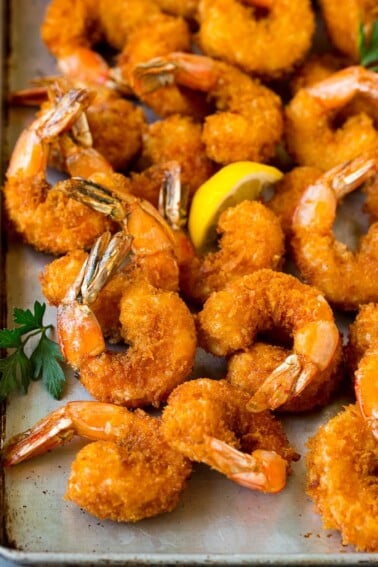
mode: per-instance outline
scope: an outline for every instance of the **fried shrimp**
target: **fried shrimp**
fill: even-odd
[[[82,89],[72,89],[54,107],[49,109],[36,119],[20,136],[14,149],[8,169],[6,183],[4,188],[5,206],[9,218],[17,230],[29,244],[41,251],[58,255],[74,249],[90,247],[98,236],[112,226],[107,218],[69,197],[59,190],[59,182],[52,187],[46,180],[46,171],[51,140],[72,126],[90,99],[90,95]]]
[[[226,379],[232,384],[243,389],[252,397],[271,373],[282,364],[290,354],[290,350],[281,346],[260,342],[256,342],[247,350],[233,354],[228,360],[228,365]],[[343,375],[341,361],[342,353],[340,349],[333,363],[323,371],[318,373],[305,390],[279,407],[278,411],[291,412],[302,412],[319,408],[326,405],[339,384]]]
[[[181,289],[186,296],[203,303],[212,292],[222,289],[230,282],[243,275],[249,274],[263,268],[279,269],[282,265],[284,253],[284,238],[279,219],[264,205],[257,201],[244,201],[234,207],[229,207],[221,214],[217,226],[217,230],[219,237],[219,249],[200,257],[195,256],[191,262],[182,266],[181,271]]]
[[[221,214],[217,226],[219,238],[219,249],[215,252],[210,252],[200,257],[198,257],[188,235],[183,229],[186,223],[186,207],[183,202],[185,193],[180,181],[180,167],[171,169],[161,192],[161,212],[173,229],[176,242],[176,252],[180,273],[180,290],[187,298],[201,303],[205,301],[212,291],[221,289],[229,282],[241,276],[266,267],[278,269],[283,261],[284,249],[284,237],[278,218],[266,207],[258,201],[244,201],[233,207],[229,207]]]
[[[77,176],[59,183],[59,189],[66,192],[73,198],[100,212],[120,225],[123,231],[132,237],[131,249],[134,255],[133,261],[150,282],[165,289],[177,289],[178,285],[179,271],[175,250],[175,239],[168,224],[154,207],[147,201],[138,198],[125,190],[124,184],[128,181],[124,176],[108,172],[100,171],[86,179]],[[83,167],[80,162],[79,167]]]
[[[94,301],[99,291],[118,267],[128,251],[129,240],[121,233],[117,233],[109,243],[109,235],[104,235],[97,243],[77,279],[58,308],[57,327],[59,342],[63,355],[73,368],[79,370],[81,383],[96,399],[130,407],[149,405],[159,406],[173,389],[187,378],[192,369],[196,348],[196,336],[193,318],[189,310],[177,294],[155,288],[142,278],[130,281],[123,291],[120,303],[121,336],[129,346],[126,351],[114,352],[106,350],[102,329],[89,305]]]
[[[191,36],[188,25],[183,19],[163,13],[156,2],[149,0],[118,0],[109,4],[109,1],[78,0],[73,6],[71,0],[52,0],[47,8],[46,16],[41,29],[42,38],[50,52],[57,58],[58,66],[63,73],[70,78],[83,81],[85,85],[93,83],[109,86],[131,94],[134,86],[132,78],[133,69],[136,64],[153,57],[163,56],[172,51],[189,51],[191,47]],[[193,93],[186,93],[180,88],[172,85],[165,90],[164,96],[154,93],[145,96],[139,92],[134,93],[159,115],[174,113],[202,116],[205,108],[204,99]],[[105,59],[91,48],[103,40],[119,52],[117,68],[110,68]]]
[[[75,178],[61,183],[60,187],[74,198],[81,200],[91,207],[108,216],[121,225],[125,233],[132,237],[131,252],[127,263],[119,270],[113,276],[99,292],[91,307],[103,330],[104,335],[116,341],[120,338],[119,307],[120,301],[124,288],[131,279],[143,278],[156,288],[178,292],[180,259],[177,253],[182,253],[183,245],[179,243],[169,225],[154,207],[133,196],[127,189],[134,187],[135,179],[130,181],[122,175],[114,174],[111,170],[107,172],[101,169],[94,177],[107,185],[107,187],[82,178]],[[84,250],[74,250],[46,265],[40,276],[43,294],[51,305],[57,306],[62,302],[69,289],[73,284],[88,256]],[[164,180],[172,168],[172,163],[165,173]],[[92,166],[92,156],[89,158],[89,173]],[[83,168],[83,160],[79,160],[78,168]],[[71,164],[71,169],[76,169],[77,165]]]
[[[181,183],[188,189],[190,198],[200,186],[215,173],[215,164],[207,157],[205,145],[202,140],[202,127],[200,123],[187,116],[173,115],[163,120],[158,120],[146,126],[143,135],[143,146],[139,163],[144,169],[153,165],[174,161],[180,165],[181,175]]]
[[[176,233],[172,231],[173,243],[160,222],[146,211],[140,215],[139,221],[133,228],[134,232],[138,230],[142,238],[136,234],[131,235],[133,239],[130,246],[134,253],[129,255],[128,262],[118,270],[99,292],[95,300],[91,304],[91,308],[99,322],[105,336],[115,341],[120,339],[119,306],[123,291],[130,281],[139,278],[145,279],[154,287],[171,291],[179,291],[179,275],[180,259],[176,254],[183,251],[183,245],[177,241]],[[66,295],[78,276],[83,265],[87,261],[88,253],[83,250],[74,250],[46,265],[40,277],[43,294],[51,305],[57,306],[62,303]],[[125,213],[120,201],[102,188],[82,182],[78,190],[85,192],[89,186],[90,193],[85,195],[91,204],[97,203],[101,210],[108,212],[119,219],[123,219]],[[134,214],[132,210],[128,209],[128,219]],[[185,243],[185,247],[189,249],[189,243]],[[103,204],[107,201],[107,207]],[[143,239],[146,234],[147,238]]]
[[[286,237],[290,237],[292,232],[292,221],[293,215],[302,195],[309,185],[315,182],[323,172],[316,167],[304,166],[299,166],[286,173],[274,186],[274,193],[270,200],[265,203],[268,208],[272,210],[279,219],[283,230]]]
[[[113,342],[121,341],[120,324],[120,302],[124,290],[135,277],[142,276],[132,260],[115,273],[99,292],[95,300],[91,304],[91,308],[102,329],[103,335]],[[56,307],[62,303],[70,288],[74,283],[88,257],[88,253],[83,250],[75,250],[46,265],[40,276],[42,291],[49,304]],[[148,277],[152,272],[142,274]],[[157,283],[155,279],[151,284]]]
[[[289,444],[281,425],[267,412],[253,414],[247,411],[246,406],[249,398],[247,394],[222,380],[217,381],[206,378],[201,378],[186,383],[176,388],[169,397],[168,403],[163,412],[162,421],[162,432],[165,438],[173,448],[192,460],[205,463],[237,483],[251,489],[274,493],[284,489],[287,472],[291,461],[298,460],[299,456]]]
[[[292,353],[272,371],[253,395],[248,405],[250,411],[260,411],[267,408],[276,409],[299,395],[314,381],[319,380],[319,373],[338,363],[341,349],[340,335],[334,320],[333,312],[321,293],[316,289],[302,283],[291,275],[266,269],[242,277],[228,284],[223,290],[213,293],[206,302],[197,319],[200,345],[213,354],[220,356],[229,356],[235,352],[249,348],[254,342],[258,333],[274,334],[275,340],[279,339],[284,344],[293,341]]]
[[[368,98],[371,104],[376,108],[378,104],[378,74],[358,66],[353,66],[341,70],[330,77],[314,85],[299,90],[291,100],[285,110],[286,123],[285,128],[285,135],[288,152],[298,164],[318,167],[323,170],[327,170],[366,151],[378,148],[378,131],[374,124],[374,119],[365,112],[347,117],[341,127],[335,128],[333,124],[339,112],[358,95],[363,95]]]
[[[104,59],[90,48],[105,39],[114,49],[121,51],[133,30],[149,17],[153,18],[161,13],[157,4],[152,0],[118,0],[110,4],[104,0],[80,0],[73,3],[69,0],[52,0],[48,5],[41,29],[42,38],[50,52],[57,58],[59,66],[64,73],[75,78],[97,83],[104,84],[110,81],[109,68]]]
[[[125,99],[116,90],[93,84],[90,89],[94,99],[86,110],[86,116],[90,133],[92,138],[91,145],[101,154],[105,157],[116,171],[124,171],[139,154],[142,147],[142,135],[146,122],[146,118],[141,107]],[[42,106],[42,111],[51,105],[56,103],[56,90],[63,92],[75,87],[75,81],[67,81],[62,79],[54,80],[53,86],[48,78],[46,81],[38,81],[48,85],[12,92],[12,104]],[[53,166],[65,170],[65,164],[57,144],[52,149],[54,161]]]
[[[378,381],[376,377],[376,369],[378,362],[378,303],[371,303],[361,306],[354,322],[350,325],[349,332],[349,340],[346,348],[348,365],[354,377],[354,385],[359,409],[362,415],[366,420],[373,434],[378,442],[378,424],[377,401]]]
[[[314,501],[316,510],[321,514],[325,529],[340,530],[343,545],[353,544],[358,551],[378,552],[378,488],[377,475],[378,445],[367,423],[363,418],[355,405],[349,405],[318,430],[308,443],[309,451],[307,457],[307,492]]]
[[[306,189],[295,212],[293,220],[293,238],[291,242],[295,261],[304,279],[321,290],[330,302],[340,308],[348,310],[356,310],[360,304],[378,300],[378,286],[377,237],[378,223],[371,224],[368,233],[361,237],[357,251],[353,251],[334,237],[333,228],[338,203],[344,196],[357,188],[366,180],[376,176],[378,164],[378,150],[360,156],[351,161],[331,169]]]
[[[210,99],[214,101],[218,112],[207,116],[203,128],[202,139],[206,147],[208,157],[218,163],[224,164],[240,160],[267,161],[274,155],[276,146],[281,137],[283,128],[281,100],[275,93],[235,67],[213,59],[199,55],[182,53],[172,53],[164,57],[155,59],[138,66],[135,71],[136,78],[142,91],[152,91],[172,82],[207,93]]]
[[[342,9],[340,13],[340,5],[334,0],[320,0],[319,3],[321,14],[325,22],[326,28],[331,41],[336,48],[342,53],[352,58],[355,62],[359,61],[359,32],[360,24],[362,24],[367,38],[371,33],[372,25],[378,18],[378,6],[376,0],[345,0]]]
[[[291,82],[291,88],[294,94],[302,88],[310,87],[330,77],[343,69],[351,66],[350,59],[331,53],[325,53],[318,55],[314,55],[308,58],[296,72]],[[378,122],[378,105],[376,99],[368,96],[362,91],[355,94],[355,96],[338,110],[334,118],[335,123],[342,124],[354,115],[367,114],[374,122],[375,127]]]
[[[306,0],[289,1],[285,0],[249,0],[243,4],[237,0],[201,0],[199,7],[199,42],[202,49],[206,54],[223,60],[242,68],[245,72],[271,78],[275,78],[291,71],[295,65],[304,58],[311,45],[312,37],[315,30],[315,21],[310,1]],[[260,16],[259,7],[265,9],[265,13]]]
[[[69,442],[75,434],[93,441],[80,450],[72,465],[65,498],[73,502],[97,518],[123,522],[134,522],[172,510],[177,506],[181,494],[191,473],[190,461],[170,447],[161,434],[160,420],[149,416],[140,409],[133,412],[115,405],[91,401],[73,401],[55,410],[25,432],[10,440],[3,451],[3,464],[8,467]]]

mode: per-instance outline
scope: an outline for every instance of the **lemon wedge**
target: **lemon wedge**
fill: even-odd
[[[210,249],[216,241],[216,228],[219,217],[226,208],[236,205],[245,200],[255,200],[263,190],[271,186],[282,178],[283,173],[275,167],[255,162],[242,161],[232,163],[223,167],[198,188],[193,198],[189,214],[188,225],[189,234],[194,245],[198,252],[202,253]]]

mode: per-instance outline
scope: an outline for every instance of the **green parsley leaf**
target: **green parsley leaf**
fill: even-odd
[[[43,318],[46,308],[46,304],[40,304],[37,300],[34,304],[34,314],[29,309],[23,310],[18,308],[14,308],[13,313],[13,319],[16,324],[20,325],[19,330],[22,334],[33,330],[40,329],[43,325]]]
[[[3,399],[10,393],[20,390],[24,393],[26,393],[30,382],[30,378],[32,370],[32,364],[21,348],[6,358],[0,360],[0,370],[1,374],[0,389],[0,399]]]
[[[4,329],[0,331],[0,348],[18,348],[21,344],[21,334],[18,329]]]
[[[59,347],[55,342],[51,340],[44,334],[32,355],[31,360],[34,368],[33,379],[37,380],[42,377],[43,384],[52,396],[56,399],[60,399],[62,395],[65,381],[64,373],[58,362],[63,360]]]
[[[358,41],[358,45],[360,57],[360,61],[361,65],[373,71],[378,71],[378,19],[372,24],[372,30],[371,35],[369,43],[365,36],[364,27],[361,21],[359,26]]]
[[[0,400],[4,399],[13,392],[21,391],[26,394],[31,381],[42,379],[43,384],[52,396],[57,399],[61,398],[65,381],[64,373],[59,363],[63,359],[58,344],[47,337],[47,332],[52,326],[43,324],[43,319],[47,305],[35,301],[33,310],[16,308],[13,311],[13,319],[18,328],[0,330],[0,348],[7,349],[15,349],[12,353],[5,357],[0,359]],[[25,346],[28,340],[34,336],[35,340],[39,334],[39,339],[29,358],[25,352]]]

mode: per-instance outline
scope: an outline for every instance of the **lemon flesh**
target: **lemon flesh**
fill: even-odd
[[[266,189],[281,179],[283,175],[281,171],[274,167],[255,162],[244,161],[230,164],[222,168],[199,187],[194,196],[189,214],[188,227],[190,237],[197,251],[203,253],[210,249],[216,241],[216,228],[219,217],[224,210],[240,203],[245,200],[254,200]]]

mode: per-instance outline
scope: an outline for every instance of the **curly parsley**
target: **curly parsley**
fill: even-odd
[[[59,363],[63,359],[58,344],[48,338],[47,334],[52,325],[44,325],[43,321],[46,305],[35,301],[33,313],[30,309],[13,308],[13,321],[18,327],[0,330],[0,348],[14,350],[0,361],[0,400],[4,400],[12,392],[20,391],[26,394],[31,381],[41,379],[48,392],[56,399],[61,398],[65,381],[64,373]],[[39,335],[39,341],[29,357],[25,354],[25,346],[29,339]]]

